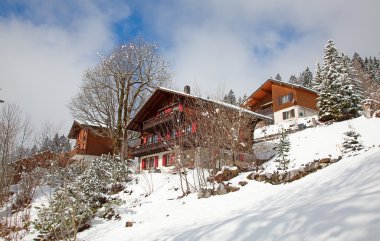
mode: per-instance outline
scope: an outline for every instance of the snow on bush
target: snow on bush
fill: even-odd
[[[34,221],[35,228],[48,238],[60,239],[69,237],[75,239],[76,235],[78,229],[82,229],[86,226],[90,219],[94,217],[100,207],[109,202],[116,203],[112,199],[110,195],[122,190],[125,183],[129,180],[127,163],[118,157],[110,156],[102,156],[102,157],[90,162],[84,169],[83,173],[74,178],[74,180],[67,183],[63,182],[61,187],[57,188],[50,200],[47,206],[38,207],[38,219]],[[103,212],[101,216],[105,216]]]
[[[359,139],[359,138],[361,135],[354,130],[351,126],[349,126],[349,130],[344,133],[345,137],[344,136],[344,141],[342,145],[343,147],[343,153],[346,153],[358,151],[362,150],[364,147]]]

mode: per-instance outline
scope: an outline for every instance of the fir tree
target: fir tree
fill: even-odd
[[[308,66],[301,74],[299,80],[300,85],[305,86],[303,87],[311,88],[312,86],[313,75]]]
[[[317,63],[316,74],[313,80],[312,85],[312,89],[316,91],[317,92],[319,92],[321,87],[323,77],[322,74],[322,69],[318,61]]]
[[[278,167],[284,170],[288,169],[288,164],[289,166],[290,161],[288,158],[289,153],[291,145],[289,140],[288,135],[286,131],[282,129],[280,135],[279,146],[278,144],[277,151],[277,160],[279,164]]]
[[[289,79],[289,83],[294,84],[298,84],[298,80],[296,76],[295,75],[291,75]]]
[[[343,134],[346,136],[344,136],[343,149],[343,153],[347,153],[361,150],[364,148],[360,141],[359,140],[360,134],[355,131],[351,126],[349,126],[349,130]]]
[[[325,53],[324,58],[324,65],[321,72],[322,80],[318,88],[319,94],[317,105],[319,109],[319,119],[322,121],[326,121],[330,120],[339,121],[351,118],[357,115],[360,108],[359,103],[360,103],[360,99],[355,92],[352,79],[350,77],[347,66],[345,68],[344,58],[340,56],[332,41],[330,39],[324,50]]]
[[[231,89],[228,94],[224,96],[223,101],[227,103],[235,105],[237,104],[236,99],[236,97],[232,89]]]
[[[282,78],[279,73],[275,76],[275,80],[282,81]]]

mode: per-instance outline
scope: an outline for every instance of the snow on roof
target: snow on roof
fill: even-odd
[[[194,98],[209,102],[226,107],[227,108],[231,109],[248,114],[248,115],[255,116],[260,118],[269,120],[273,120],[272,118],[255,112],[249,110],[244,108],[221,101],[209,99],[193,95],[178,91],[163,87],[159,87],[156,89],[160,89],[165,91],[170,92],[177,94]]]
[[[73,121],[76,122],[81,125],[91,126],[94,127],[98,127],[107,128],[107,125],[100,123],[94,123],[89,121],[85,121],[77,120],[77,119]]]

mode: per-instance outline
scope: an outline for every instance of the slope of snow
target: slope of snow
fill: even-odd
[[[328,126],[318,126],[314,128],[310,128],[289,135],[289,139],[291,143],[291,148],[289,154],[289,158],[291,161],[289,167],[292,168],[296,168],[303,164],[313,161],[313,160],[331,156],[336,157],[342,154],[341,152],[344,134],[349,128],[349,125],[355,129],[361,136],[360,139],[365,147],[372,147],[380,144],[380,119],[378,118],[367,119],[364,117],[360,117],[352,120],[335,123]],[[272,161],[266,164],[266,171],[272,171],[276,169],[277,163]],[[279,142],[277,140],[272,142]]]
[[[157,190],[143,201],[141,206],[133,207],[126,205],[119,209],[123,217],[121,221],[110,221],[95,220],[94,227],[81,233],[79,237],[83,240],[221,240],[378,240],[380,233],[380,168],[378,162],[380,158],[380,148],[376,147],[369,151],[358,156],[347,158],[300,180],[284,185],[275,186],[268,184],[251,181],[239,191],[221,196],[214,196],[208,199],[197,199],[195,193],[178,200],[166,200],[176,196],[172,187],[175,181],[173,176],[164,177],[160,174],[154,174],[153,179],[157,186]],[[132,228],[124,228],[126,220],[136,222]],[[246,173],[233,180],[234,183],[245,178]]]
[[[363,145],[375,146],[368,151],[352,157],[345,157],[340,161],[296,181],[283,185],[275,185],[247,180],[248,173],[243,173],[229,182],[237,186],[239,181],[244,180],[249,183],[236,192],[204,199],[197,199],[196,192],[184,198],[177,199],[181,194],[178,175],[160,173],[136,175],[137,179],[128,185],[127,190],[133,192],[117,194],[127,202],[116,210],[122,217],[120,221],[99,219],[93,220],[91,228],[80,233],[79,240],[100,240],[104,241],[127,240],[218,240],[377,240],[380,235],[380,132],[380,119],[357,118],[353,120],[305,130],[289,135],[292,143],[291,155],[294,165],[300,165],[303,161],[308,162],[319,156],[340,154],[338,146],[343,142],[343,134],[348,128],[349,122],[362,136]],[[134,221],[133,227],[125,228],[126,221]],[[32,240],[37,234],[30,234],[24,240]]]

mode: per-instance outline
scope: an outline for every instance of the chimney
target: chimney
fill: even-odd
[[[184,93],[189,94],[190,94],[190,86],[189,85],[185,85],[184,89]]]

